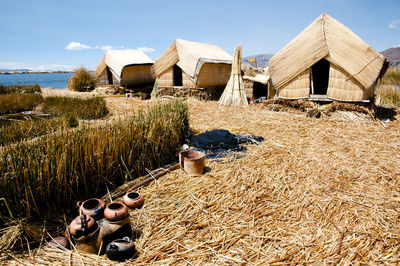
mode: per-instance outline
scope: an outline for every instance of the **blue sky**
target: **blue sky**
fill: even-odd
[[[236,44],[243,44],[243,56],[266,53],[276,53],[322,13],[327,13],[345,24],[370,45],[379,51],[392,47],[400,46],[400,0],[298,0],[276,1],[258,0],[239,1],[233,0],[192,1],[172,0],[121,0],[117,1],[89,0],[70,1],[42,0],[0,0],[0,68],[30,68],[36,70],[69,70],[81,65],[94,70],[107,49],[143,49],[153,60],[157,59],[170,44],[177,38],[216,44],[231,54]]]

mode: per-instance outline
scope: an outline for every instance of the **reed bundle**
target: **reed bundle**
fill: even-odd
[[[231,75],[223,93],[222,94],[218,104],[223,105],[246,106],[248,105],[246,94],[244,87],[244,84],[241,73],[242,46],[238,45],[235,49],[234,54],[234,59],[232,65],[232,70]]]

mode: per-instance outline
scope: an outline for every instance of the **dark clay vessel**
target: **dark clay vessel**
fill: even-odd
[[[118,202],[113,202],[106,207],[104,211],[104,216],[107,220],[112,221],[118,221],[123,219],[129,215],[128,209],[126,205],[122,203]]]
[[[80,201],[76,203],[79,208],[80,214],[82,211],[82,213],[90,216],[97,220],[103,217],[103,213],[105,208],[105,202],[101,200],[96,198],[92,198],[82,202]]]
[[[77,217],[70,223],[69,227],[69,231],[71,235],[74,239],[77,239],[83,236],[89,235],[90,234],[94,232],[98,227],[98,226],[94,219],[90,216],[84,214],[82,215]]]
[[[135,255],[136,251],[134,243],[127,237],[122,238],[124,239],[118,239],[113,241],[107,245],[106,250],[106,254],[109,259],[117,261],[123,261],[127,260],[131,258]]]
[[[70,248],[70,244],[68,238],[64,236],[58,236],[60,237],[56,237],[50,240],[47,244],[48,247],[63,249],[68,249]]]
[[[129,190],[128,190],[123,199],[123,203],[129,208],[133,209],[140,208],[143,206],[144,202],[144,196],[141,194],[140,193]]]

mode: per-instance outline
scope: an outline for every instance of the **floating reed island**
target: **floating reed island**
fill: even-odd
[[[52,248],[44,245],[57,234],[62,234],[77,214],[76,201],[97,197],[105,201],[117,200],[131,188],[146,199],[141,209],[130,210],[130,226],[133,230],[136,254],[126,264],[263,264],[278,265],[301,264],[395,264],[400,262],[400,229],[399,225],[400,195],[400,149],[399,94],[398,89],[399,71],[392,68],[384,75],[387,67],[386,59],[366,44],[346,27],[328,15],[323,14],[271,59],[270,69],[263,75],[247,77],[251,87],[237,86],[244,100],[244,92],[272,99],[261,102],[253,101],[247,106],[219,106],[217,102],[203,101],[192,98],[186,100],[156,99],[169,89],[176,95],[210,99],[210,95],[220,95],[231,74],[241,81],[240,61],[231,72],[232,58],[218,47],[177,39],[151,67],[155,84],[152,95],[156,97],[150,101],[121,97],[92,98],[88,92],[85,101],[37,95],[37,100],[23,105],[26,110],[41,110],[60,119],[61,114],[72,115],[68,127],[55,123],[56,129],[37,137],[25,136],[0,146],[0,264],[62,264],[115,265],[103,256],[79,252],[73,245],[71,250]],[[206,159],[203,174],[190,177],[175,163],[180,146],[191,136],[213,130],[255,137],[238,152],[232,151]],[[115,64],[105,55],[99,67],[100,78],[107,83],[119,78],[118,86],[123,84],[126,61]],[[10,115],[21,110],[6,109],[3,114]],[[6,88],[6,95],[21,93]]]
[[[177,169],[138,190],[147,199],[142,208],[131,213],[131,227],[137,229],[140,237],[134,242],[139,256],[128,263],[199,263],[250,263],[268,263],[281,265],[295,263],[325,264],[332,263],[346,264],[353,263],[396,263],[399,259],[398,253],[400,233],[398,225],[399,170],[398,172],[400,144],[398,137],[400,130],[399,115],[385,126],[372,120],[358,122],[344,117],[324,116],[319,119],[311,118],[300,112],[278,112],[267,110],[261,105],[242,107],[218,107],[218,102],[207,102],[190,99],[188,102],[191,130],[198,133],[217,128],[224,128],[235,134],[251,133],[263,137],[264,141],[246,146],[248,151],[240,158],[234,154],[214,160],[207,159],[205,175],[189,178],[184,171]],[[112,263],[103,257],[71,251],[42,248],[34,251],[31,255],[15,258],[35,264],[101,263],[106,265]]]

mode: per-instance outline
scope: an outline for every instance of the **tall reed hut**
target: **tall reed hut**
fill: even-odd
[[[158,78],[158,88],[184,88],[188,89],[205,88],[211,87],[220,89],[219,95],[221,94],[229,79],[231,70],[232,58],[233,57],[217,46],[203,43],[189,41],[180,39],[176,39],[171,45],[155,62],[152,68],[153,76]]]
[[[378,79],[382,77],[387,68],[386,58],[368,45],[347,27],[327,14],[322,14],[303,31],[273,57],[269,60],[269,71],[271,83],[279,98],[294,99],[306,99],[324,101],[369,102],[374,96],[374,90]]]
[[[120,85],[129,88],[144,88],[153,84],[154,80],[151,74],[151,68],[154,62],[147,55],[140,51],[136,50],[108,50],[105,54],[98,66],[96,70],[96,75],[100,80],[100,85]]]

